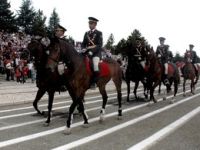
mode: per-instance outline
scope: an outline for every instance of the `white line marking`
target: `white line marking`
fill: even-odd
[[[27,106],[29,107],[25,107],[10,109],[4,110],[0,110],[0,113],[2,113],[16,111],[22,110],[31,109],[34,107],[32,106]],[[57,105],[61,104],[70,103],[72,102],[71,99],[70,100],[59,102],[53,103],[53,105]],[[85,98],[85,100],[89,100],[97,98],[101,98],[101,95],[97,96],[96,96]],[[116,94],[118,93],[110,93],[112,94],[108,94],[108,96],[118,95]],[[39,107],[43,107],[49,105],[47,104],[41,104],[43,105],[39,105]],[[125,91],[123,92],[121,93],[123,94],[127,92]]]
[[[56,148],[52,150],[66,150],[74,148],[87,143],[98,139],[102,137],[117,131],[127,127],[129,126],[137,123],[153,116],[167,110],[172,108],[180,104],[197,97],[200,96],[200,92],[199,94],[192,96],[188,98],[186,98],[174,104],[170,105],[167,106],[162,108],[146,114],[139,117],[126,122],[115,126],[105,130],[89,136],[78,140],[67,144]]]
[[[31,112],[23,113],[12,115],[2,116],[1,115],[0,120],[11,118],[24,116],[34,114],[37,112],[33,111]],[[102,102],[102,100],[98,100],[94,101],[90,101],[84,103],[86,104],[92,104],[100,102]],[[67,108],[71,107],[69,106],[71,105],[66,105],[68,106],[57,107],[52,110],[57,110]],[[116,97],[112,97],[108,100],[116,99]],[[48,109],[43,110],[46,111],[48,111]]]
[[[36,111],[32,111],[30,112],[22,113],[11,115],[4,116],[0,116],[0,120],[11,118],[24,116],[28,115],[32,115],[36,113]],[[90,104],[97,103],[102,101],[102,99],[98,99],[100,100],[92,101],[85,102],[85,104]],[[67,108],[71,107],[69,106],[71,105],[66,105],[68,106],[65,106],[53,108],[53,110],[57,110]],[[109,97],[108,100],[112,100],[117,98],[116,97]],[[90,97],[87,99],[91,99],[95,98],[100,97],[102,96],[96,96],[94,97]],[[121,97],[124,98],[128,96],[124,95]],[[59,102],[56,104],[60,103],[59,104],[63,103],[67,103],[65,102]],[[113,94],[109,94],[112,95],[116,95],[116,93],[111,93]],[[143,91],[139,92],[137,93],[140,94],[143,92]],[[46,111],[48,111],[48,109],[43,110]],[[133,94],[130,94],[131,97]],[[125,93],[127,92],[123,92],[121,93]],[[44,105],[46,105],[45,103]],[[21,109],[23,109],[22,107]],[[8,109],[7,111],[9,111]]]
[[[26,141],[32,140],[37,138],[45,136],[56,133],[63,131],[65,128],[65,126],[61,126],[63,127],[60,127],[45,131],[32,134],[20,137],[13,139],[12,139],[5,141],[0,142],[0,148],[8,146],[19,143]],[[191,99],[200,95],[200,94],[198,94],[193,96],[182,100],[176,103],[169,106],[167,106],[161,109],[165,109],[169,107],[174,107],[180,104],[190,100]],[[123,113],[129,112],[134,110],[137,109],[144,107],[148,105],[147,103],[133,107],[129,108],[123,110]],[[82,121],[72,124],[71,128],[77,127],[82,125],[84,123]],[[117,115],[117,112],[115,112],[105,115],[105,118],[111,117]],[[95,117],[88,120],[90,123],[95,122],[99,120],[99,117]],[[178,92],[177,96],[183,94],[183,92],[179,93]],[[171,95],[172,96],[168,96],[167,99],[174,97]],[[161,101],[163,99],[161,98],[157,101]],[[199,87],[196,89],[200,89],[200,87]],[[190,92],[190,90],[189,90],[186,92]]]
[[[199,107],[195,109],[182,117],[169,125],[165,127],[151,136],[135,145],[129,148],[128,150],[140,150],[149,149],[152,145],[157,143],[157,142],[161,140],[180,127],[190,120],[191,119],[200,112],[200,107]]]
[[[5,130],[19,127],[28,125],[33,124],[39,123],[47,120],[45,119],[40,119],[38,120],[33,121],[22,123],[16,124],[8,126],[2,127],[0,127],[0,131],[1,131]],[[100,111],[101,107],[95,107],[93,108],[87,109],[86,112],[93,111],[94,110],[98,110],[99,109]],[[59,116],[57,116],[55,117],[50,118],[53,119],[51,120],[61,117]],[[107,105],[107,107],[113,106],[111,105]]]

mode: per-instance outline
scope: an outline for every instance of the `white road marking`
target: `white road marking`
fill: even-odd
[[[33,114],[37,113],[34,111],[29,112],[23,113],[11,115],[3,116],[0,117],[0,120],[11,118],[24,116]],[[90,101],[84,103],[86,104],[92,104],[100,102],[102,102],[102,100],[96,100],[94,101]],[[57,107],[52,110],[56,110],[61,109],[68,108],[70,107],[70,105],[66,105],[68,106]],[[108,100],[116,99],[116,97],[112,97]],[[43,110],[46,111],[48,111],[48,109]]]
[[[170,105],[167,106],[162,108],[146,114],[134,119],[128,121],[124,123],[117,125],[105,130],[99,132],[95,134],[91,135],[87,137],[85,137],[76,141],[74,141],[65,145],[58,147],[52,150],[66,150],[74,148],[80,146],[89,142],[91,142],[100,138],[107,135],[122,129],[134,124],[135,124],[146,119],[151,117],[162,112],[172,108],[178,105],[190,100],[199,96],[200,96],[200,92],[199,94],[197,94],[188,98],[186,98],[174,104]],[[139,150],[141,149],[136,149]]]
[[[12,109],[0,110],[0,113],[2,113],[16,111],[29,109],[33,109],[33,106],[30,106],[26,107],[16,108]],[[52,104],[54,105],[64,104],[69,103],[73,101],[70,100],[66,100],[68,101],[56,102]],[[101,95],[97,96],[96,96],[85,98],[85,100],[89,100],[97,98],[101,98]],[[118,93],[112,93],[108,94],[108,96],[118,95],[116,94]],[[41,104],[43,105],[39,105],[39,107],[43,107],[49,105],[47,104]],[[125,91],[123,92],[121,93],[123,94],[127,92]]]
[[[41,137],[46,136],[48,135],[57,133],[63,131],[65,128],[65,126],[61,126],[63,127],[60,127],[45,131],[32,134],[16,138],[0,142],[0,148],[8,146],[19,143],[35,139]],[[191,99],[200,95],[200,94],[197,94],[197,95],[184,99],[176,103],[166,107],[162,108],[163,110],[163,111],[176,106],[180,104],[190,100]],[[144,107],[149,105],[146,103],[134,107],[128,108],[123,110],[123,114],[124,113],[128,112]],[[84,123],[82,121],[72,124],[71,128],[77,127],[82,125]],[[105,114],[105,118],[111,117],[116,115],[119,113],[115,112],[112,112],[114,113],[110,113],[106,115]],[[99,117],[95,117],[88,120],[90,123],[95,122],[99,120]],[[183,92],[179,93],[178,92],[177,96],[183,94]],[[168,96],[167,99],[171,98],[174,96],[172,95],[170,96]],[[157,101],[161,101],[163,99],[161,98]],[[200,87],[196,88],[199,89],[200,89]],[[190,92],[190,90],[186,91],[189,92]],[[157,111],[159,111],[158,109]]]
[[[45,119],[41,119],[33,121],[22,123],[16,124],[8,126],[0,127],[0,131],[6,130],[10,129],[24,126],[38,123],[45,121],[47,120]],[[98,110],[99,109],[100,111],[101,107],[92,107],[94,108],[87,109],[86,112],[93,111],[94,110]],[[57,116],[55,117],[50,118],[53,119],[51,120],[61,117],[59,116]],[[107,105],[107,107],[113,106],[111,105]]]
[[[142,150],[149,149],[152,145],[157,143],[157,142],[161,140],[180,127],[191,119],[200,112],[200,107],[199,107],[195,109],[182,117],[169,125],[165,127],[151,136],[142,141],[135,145],[129,148],[128,150]]]

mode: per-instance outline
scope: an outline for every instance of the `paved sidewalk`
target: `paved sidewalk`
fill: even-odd
[[[33,101],[36,95],[38,88],[37,88],[35,83],[31,83],[31,81],[29,80],[24,84],[20,84],[15,81],[5,81],[1,76],[0,81],[0,105],[10,105],[15,104],[28,103]],[[60,94],[57,92],[56,91],[55,98],[65,98],[69,97],[69,96],[68,92],[61,92]],[[112,81],[108,83],[107,88],[106,86],[107,91],[114,91],[115,89],[115,88]],[[93,94],[94,95],[99,94],[99,91],[97,87],[96,90],[88,90],[86,94],[86,95],[91,94],[89,95]],[[46,93],[42,98],[42,100],[47,100],[48,96]],[[123,82],[122,88],[126,88],[126,84],[124,83]]]

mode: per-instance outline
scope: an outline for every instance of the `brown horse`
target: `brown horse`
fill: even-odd
[[[47,91],[49,98],[49,100],[48,101],[50,106],[53,100],[54,94],[56,92],[60,92],[61,90],[61,82],[57,82],[53,84],[56,85],[50,88],[49,83],[48,83],[50,79],[47,78],[46,61],[47,63],[48,54],[47,49],[42,43],[40,38],[40,40],[32,39],[31,43],[29,43],[27,48],[29,51],[30,55],[30,59],[32,59],[36,68],[37,72],[37,78],[36,82],[38,89],[35,99],[33,103],[33,106],[39,115],[44,115],[44,111],[40,111],[38,107],[38,103],[43,96]],[[57,74],[55,73],[52,75],[53,79],[52,81],[58,81],[60,80],[60,76]],[[49,122],[49,121],[47,119],[46,124],[47,126]]]
[[[148,75],[148,87],[150,90],[150,100],[153,100],[156,104],[157,100],[154,97],[154,91],[157,86],[162,82],[164,81],[163,76],[164,72],[164,68],[162,64],[161,64],[154,51],[153,48],[149,48],[151,49],[148,49],[148,56],[147,58],[150,64]],[[166,93],[168,93],[170,92],[172,83],[174,83],[174,97],[176,96],[178,89],[178,85],[180,81],[180,78],[179,73],[177,68],[174,64],[170,63],[169,64],[169,69],[167,77],[169,79],[170,83],[169,85],[166,85],[167,91]],[[163,99],[165,100],[166,98],[166,94]],[[173,101],[174,100],[170,101],[173,102]]]
[[[196,75],[195,74],[195,69],[192,63],[191,62],[191,53],[190,51],[186,51],[185,56],[185,64],[182,69],[183,79],[184,79],[183,82],[183,96],[186,96],[185,89],[185,85],[187,80],[190,80],[191,82],[190,89],[191,87],[191,93],[194,94],[195,92],[195,82],[196,84],[195,79]]]
[[[50,53],[48,57],[46,67],[49,71],[53,73],[57,70],[59,62],[62,62],[65,67],[65,70],[69,70],[68,76],[64,78],[67,85],[67,88],[71,96],[73,101],[69,109],[69,115],[67,120],[67,124],[64,133],[68,134],[70,133],[70,129],[72,118],[73,113],[76,106],[79,105],[81,111],[83,115],[84,125],[88,125],[88,118],[84,108],[83,101],[84,95],[85,97],[85,92],[89,89],[92,77],[92,72],[90,67],[90,63],[89,58],[80,54],[70,45],[62,39],[54,39],[49,47]],[[116,87],[118,100],[118,116],[121,117],[122,115],[121,101],[122,97],[121,91],[122,77],[122,71],[118,63],[111,59],[106,59],[101,63],[99,64],[100,70],[99,78],[97,82],[97,85],[102,96],[103,100],[102,108],[100,114],[100,120],[104,120],[105,109],[107,102],[108,97],[105,89],[108,82],[112,79]],[[51,111],[51,109],[48,110]]]

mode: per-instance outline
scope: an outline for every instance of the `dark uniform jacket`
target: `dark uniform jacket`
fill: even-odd
[[[146,58],[147,57],[146,48],[142,46],[138,47],[133,47],[131,57],[134,57],[137,61],[141,62],[139,61],[144,61]]]
[[[82,44],[82,48],[86,48],[87,50],[87,47],[92,46],[96,46],[95,48],[89,49],[93,54],[93,56],[96,56],[101,57],[102,46],[103,44],[102,32],[98,31],[99,30],[95,30],[93,31],[89,31],[85,33],[84,38]]]
[[[191,52],[190,50],[191,54],[191,59],[193,64],[197,63],[197,56],[196,52],[192,50]],[[186,58],[186,55],[185,56]]]
[[[170,54],[168,50],[168,45],[163,45],[165,46],[158,46],[156,52],[157,57],[159,55],[161,55],[161,61],[163,64],[168,62],[170,57],[169,54]]]

